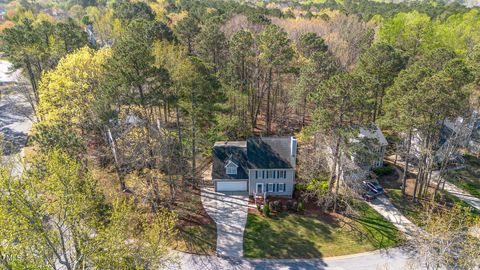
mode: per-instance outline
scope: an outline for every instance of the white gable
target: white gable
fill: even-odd
[[[225,166],[226,167],[233,167],[238,168],[238,165],[236,164],[231,160],[229,160]]]

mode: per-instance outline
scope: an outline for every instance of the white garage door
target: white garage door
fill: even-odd
[[[217,182],[217,191],[247,191],[247,181],[221,181]]]

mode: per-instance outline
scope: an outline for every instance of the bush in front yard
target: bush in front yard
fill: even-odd
[[[260,208],[262,208],[261,205],[262,204],[257,204],[256,206],[258,211],[261,212],[262,209]]]
[[[293,205],[293,201],[292,200],[288,200],[286,203],[286,206],[287,210],[293,211],[294,209]]]
[[[270,210],[269,203],[265,203],[263,206],[263,214],[267,217],[271,216],[270,215]]]
[[[299,213],[303,213],[304,209],[304,204],[301,202],[299,202],[297,206],[297,210]]]
[[[268,204],[270,212],[271,211],[275,211],[275,208],[274,201],[269,201]]]
[[[278,201],[274,201],[273,204],[273,210],[277,212],[282,212],[283,208],[283,206],[281,202],[282,201],[276,200]]]
[[[381,167],[377,168],[376,168],[373,170],[375,174],[379,176],[388,175],[392,173],[393,173],[394,169],[392,166],[389,165]]]

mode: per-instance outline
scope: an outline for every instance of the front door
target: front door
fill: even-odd
[[[263,183],[257,183],[256,189],[256,193],[258,194],[262,194],[263,193],[263,189],[264,185]]]

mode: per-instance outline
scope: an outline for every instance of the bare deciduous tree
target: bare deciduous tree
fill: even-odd
[[[428,269],[459,269],[457,270],[477,269],[480,265],[480,242],[478,236],[472,235],[472,228],[480,228],[480,219],[472,217],[469,209],[462,208],[458,206],[452,208],[440,207],[436,204],[432,203],[421,216],[424,223],[423,230],[419,230],[415,236],[410,239],[409,243],[413,248],[412,259],[414,270],[420,267]]]

